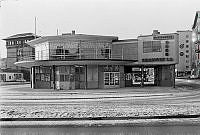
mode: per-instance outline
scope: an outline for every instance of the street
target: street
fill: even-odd
[[[199,115],[200,109],[200,90],[199,92],[200,85],[199,80],[182,80],[178,79],[177,82],[176,88],[162,87],[155,87],[133,88],[114,89],[110,89],[82,90],[75,90],[59,91],[44,89],[37,89],[37,90],[29,88],[29,85],[19,85],[1,86],[1,118],[65,118],[69,119],[80,118],[94,118],[98,117],[105,118],[105,117],[115,119],[119,118],[140,117],[168,116],[185,115]]]
[[[0,100],[2,105],[17,104],[23,105],[24,104],[69,104],[76,103],[99,102],[111,102],[113,103],[118,102],[122,103],[123,102],[127,102],[137,104],[176,104],[199,104],[200,100],[200,80],[190,80],[176,79],[176,88],[166,87],[150,87],[136,88],[138,87],[133,88],[113,89],[106,89],[84,90],[67,90],[57,91],[50,89],[31,89],[29,84],[21,85],[11,85],[1,86],[0,96]]]

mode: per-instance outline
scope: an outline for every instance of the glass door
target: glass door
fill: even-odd
[[[120,79],[120,73],[118,72],[105,72],[104,75],[104,85],[107,87],[116,87],[117,86],[118,88]]]

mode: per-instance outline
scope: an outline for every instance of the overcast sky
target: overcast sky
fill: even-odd
[[[103,35],[109,35],[118,36],[119,39],[134,38],[141,34],[151,34],[153,29],[158,29],[162,33],[176,32],[178,30],[191,30],[192,25],[194,20],[195,12],[200,10],[200,0],[5,0],[1,0],[0,15],[0,39],[19,33],[32,32],[34,33],[34,18],[37,17],[37,34],[42,36],[51,35],[56,35],[57,28],[59,30],[59,34],[71,32],[72,30],[76,30],[76,33],[94,34]],[[1,50],[0,48],[1,57],[6,57],[5,41],[1,40],[0,42]]]

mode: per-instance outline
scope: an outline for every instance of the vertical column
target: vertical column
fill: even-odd
[[[35,86],[35,67],[31,67],[31,74],[32,72],[31,77],[31,88],[33,88],[34,90]]]
[[[32,66],[30,69],[30,77],[31,89],[32,87]]]
[[[141,87],[145,86],[144,85],[144,66],[142,66],[141,69]]]
[[[172,67],[172,82],[173,80],[172,84],[173,82],[173,88],[175,88],[175,65],[170,66]]]
[[[53,89],[56,89],[55,76],[56,76],[55,71],[55,65],[53,65],[52,68],[52,73],[51,71],[53,83]]]
[[[85,65],[85,89],[87,89],[87,65]]]

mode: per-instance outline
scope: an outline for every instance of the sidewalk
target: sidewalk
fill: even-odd
[[[30,82],[0,82],[0,86],[11,85],[19,85],[30,84]]]

